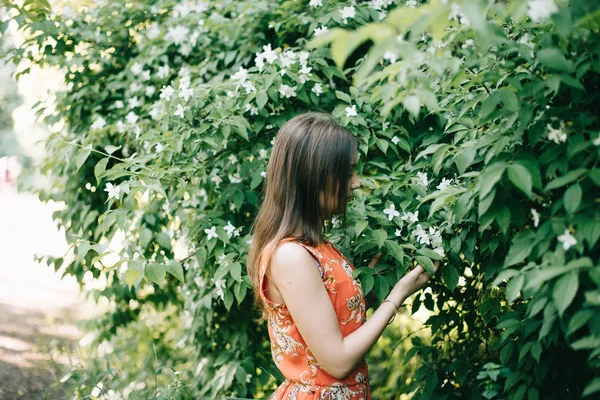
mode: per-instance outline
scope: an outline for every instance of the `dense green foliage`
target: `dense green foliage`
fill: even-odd
[[[19,26],[29,31],[29,41],[5,56],[27,69],[27,63],[62,67],[68,87],[56,95],[56,112],[44,118],[55,129],[47,144],[49,155],[40,169],[54,178],[53,189],[38,191],[41,198],[63,201],[68,206],[55,214],[58,222],[67,229],[74,251],[67,257],[47,261],[84,282],[92,277],[107,283],[91,295],[106,298],[117,305],[101,324],[103,339],[139,318],[141,308],[176,306],[183,321],[182,343],[193,350],[194,367],[186,380],[196,397],[261,396],[282,379],[270,358],[267,330],[252,320],[250,282],[244,271],[250,225],[260,203],[260,191],[273,137],[286,120],[309,109],[330,112],[359,138],[362,185],[349,209],[347,237],[332,220],[330,236],[354,262],[364,290],[383,298],[412,262],[430,269],[437,258],[447,263],[431,290],[415,298],[411,310],[424,306],[434,314],[426,321],[432,337],[413,336],[408,352],[388,363],[375,348],[371,375],[390,379],[373,383],[375,399],[415,391],[415,399],[486,398],[576,398],[599,391],[600,294],[598,185],[600,84],[600,13],[592,1],[429,1],[373,1],[352,6],[346,2],[217,0],[185,6],[173,1],[126,2],[121,0],[76,13],[51,13],[44,1],[12,6]],[[379,250],[385,255],[374,271],[365,264]],[[123,245],[116,255],[107,247],[111,238]],[[400,341],[396,333],[387,333],[381,341]]]

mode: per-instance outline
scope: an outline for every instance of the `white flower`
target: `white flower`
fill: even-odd
[[[425,244],[430,245],[430,240],[429,236],[425,230],[424,230],[420,224],[418,224],[415,231],[414,230],[412,234],[417,237],[418,240],[420,244]]]
[[[155,92],[155,88],[152,86],[147,86],[145,90],[145,94],[147,97],[151,97],[154,93]]]
[[[128,113],[126,117],[126,121],[130,124],[132,124],[132,125],[136,123],[138,119],[138,115],[137,115],[132,111]]]
[[[318,96],[323,93],[323,91],[321,83],[316,83],[314,87],[312,88],[312,92],[316,94]]]
[[[262,56],[269,64],[273,64],[273,63],[277,58],[277,53],[273,50],[271,48],[271,44],[267,44],[269,45],[263,46],[264,53],[263,51]]]
[[[315,28],[314,33],[315,37],[319,36],[328,32],[328,30],[327,26],[323,26]]]
[[[109,199],[112,198],[118,199],[120,194],[120,190],[121,190],[119,186],[115,186],[111,183],[107,183],[105,189],[104,189],[108,194]]]
[[[401,140],[396,136],[394,136],[391,140],[391,141],[394,145],[398,145],[396,144]]]
[[[181,118],[184,118],[184,114],[185,110],[189,107],[184,107],[183,105],[179,104],[178,103],[176,111],[174,112],[174,116],[177,116]]]
[[[306,51],[301,51],[298,55],[299,62],[304,65],[305,64],[307,63],[310,53]]]
[[[266,172],[264,171],[262,171],[260,175],[262,176],[260,177],[266,178]]]
[[[263,159],[266,159],[268,154],[267,150],[265,149],[260,149],[259,152],[259,157]]]
[[[174,90],[170,85],[166,86],[164,86],[161,88],[161,92],[160,97],[162,100],[163,98],[169,101],[173,95],[175,91]]]
[[[443,247],[438,247],[433,250],[433,251],[437,253],[441,257],[445,257],[445,252]]]
[[[406,1],[406,5],[407,7],[411,7],[413,8],[417,6],[417,1],[415,0],[408,0]]]
[[[169,65],[162,65],[164,66],[160,66],[157,73],[158,78],[163,79],[167,78],[169,74],[170,70],[170,69]]]
[[[441,232],[433,227],[429,227],[429,235],[431,240],[431,244],[433,248],[442,246],[442,241]]]
[[[567,229],[562,235],[558,236],[558,241],[562,243],[564,250],[568,250],[569,248],[573,246],[577,243],[576,239],[572,236],[569,230]]]
[[[453,179],[449,179],[443,178],[440,184],[436,187],[438,190],[442,190],[448,186],[449,186],[452,180]]]
[[[396,229],[395,232],[395,236],[398,237],[401,235],[401,231],[400,229]]]
[[[354,18],[356,14],[356,10],[355,10],[354,6],[343,7],[339,12],[340,12],[340,16],[343,20],[344,24],[346,24],[348,18]]]
[[[387,60],[392,64],[396,62],[398,56],[396,52],[389,50],[383,54],[383,59],[386,60]]]
[[[226,231],[229,238],[230,238],[233,236],[234,232],[237,228],[236,227],[232,225],[230,221],[229,220],[226,226],[224,226],[225,231]]]
[[[465,49],[469,47],[474,47],[474,41],[471,39],[467,39],[463,45],[461,46],[464,50]]]
[[[357,114],[356,105],[352,105],[351,107],[347,107],[345,108],[346,116],[349,117],[357,116]]]
[[[257,107],[252,106],[249,102],[247,105],[246,103],[246,111],[250,111],[250,115],[256,115],[258,114],[258,110]]]
[[[296,59],[297,57],[296,55],[293,51],[289,50],[280,55],[279,59],[283,68],[288,68],[296,63]]]
[[[120,134],[121,133],[125,132],[126,128],[126,125],[120,120],[119,120],[116,125],[117,130]]]
[[[264,58],[262,55],[262,53],[256,53],[255,63],[259,70],[260,71],[262,71],[262,69],[264,66]]]
[[[237,163],[238,160],[236,156],[232,154],[233,155],[230,155],[228,159],[229,159],[230,163],[233,164]]]
[[[333,228],[337,228],[341,226],[341,221],[335,216],[331,218],[331,223]]]
[[[561,128],[557,129],[555,129],[550,125],[552,124],[547,124],[548,134],[548,139],[555,142],[557,144],[559,144],[566,141],[567,139],[567,135],[562,130],[563,126],[564,128],[564,123],[561,122]]]
[[[106,125],[106,121],[104,118],[100,117],[98,117],[94,122],[91,127],[92,130],[96,130],[101,129]]]
[[[143,81],[147,81],[151,79],[150,71],[148,70],[146,70],[142,72],[141,79]]]
[[[124,105],[123,101],[119,100],[117,100],[114,105],[115,108],[117,109],[121,109],[125,106]]]
[[[593,144],[596,146],[600,146],[600,133],[599,133],[597,138],[593,140]]]
[[[417,176],[419,180],[419,184],[420,184],[425,188],[427,187],[428,183],[427,173],[419,172],[418,171]]]
[[[151,40],[159,36],[160,34],[160,28],[158,23],[157,22],[153,22],[147,32],[147,37],[150,41]]]
[[[247,94],[248,93],[256,92],[257,90],[253,83],[250,81],[246,81],[242,83],[242,85],[245,89]]]
[[[217,227],[213,226],[209,229],[205,229],[204,231],[208,236],[207,240],[211,240],[213,238],[218,238],[218,236],[216,232],[216,228]]]
[[[191,11],[187,4],[187,2],[183,2],[178,4],[173,7],[173,12],[176,17],[183,17],[187,16],[190,12]]]
[[[299,78],[302,84],[304,84],[312,74],[309,72],[313,69],[304,64],[300,70],[300,74]]]
[[[537,210],[532,208],[530,211],[531,211],[532,216],[534,223],[534,227],[538,227],[539,225],[540,219],[539,214],[537,211]]]
[[[165,36],[166,39],[170,40],[177,45],[182,44],[188,38],[189,34],[189,29],[183,25],[178,25],[174,27],[169,27]]]
[[[553,0],[530,0],[528,4],[528,15],[534,23],[547,18],[558,11],[557,7]]]
[[[248,77],[248,75],[247,70],[242,67],[240,67],[238,71],[233,75],[232,74],[232,79],[240,81],[240,83],[246,81],[246,80]]]
[[[136,76],[142,73],[143,67],[141,64],[136,62],[131,66],[130,71]]]
[[[219,187],[220,183],[222,182],[222,178],[217,175],[216,175],[211,178],[211,181],[216,184],[214,185],[217,187]]]
[[[216,290],[217,295],[223,299],[224,299],[224,292],[223,290],[226,286],[226,281],[222,279],[221,280],[213,281],[214,282],[217,289]]]
[[[157,143],[155,147],[156,152],[158,153],[162,153],[164,149],[164,147],[161,143]]]
[[[154,104],[151,109],[150,111],[150,115],[153,120],[158,120],[160,116],[160,115],[163,111],[162,106],[161,108],[158,104]]]
[[[293,88],[285,84],[282,84],[279,89],[279,94],[280,92],[281,96],[288,98],[297,96],[296,95],[295,88]]]
[[[388,215],[389,221],[392,221],[394,217],[398,216],[401,214],[395,209],[395,205],[392,203],[389,207],[389,208],[383,210],[384,214]]]
[[[309,5],[310,6],[314,8],[316,8],[322,6],[322,0],[310,0]]]
[[[251,382],[251,379],[253,375],[251,374],[246,374],[246,382],[249,383]],[[320,1],[322,0],[317,0]]]
[[[135,108],[140,106],[140,101],[139,103],[138,97],[131,97],[133,98],[129,99],[128,104],[129,108]]]
[[[185,102],[188,102],[190,97],[193,95],[193,89],[188,87],[184,87],[186,86],[180,88],[179,97],[184,99]]]
[[[411,224],[412,223],[415,223],[419,221],[418,218],[418,210],[413,213],[411,212],[406,213],[406,211],[401,218],[404,221],[409,220]]]

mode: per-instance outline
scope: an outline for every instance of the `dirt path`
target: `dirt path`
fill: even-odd
[[[11,191],[1,191],[0,196],[0,400],[23,399],[61,399],[68,398],[50,385],[59,380],[66,366],[75,359],[70,360],[57,349],[75,346],[81,335],[75,324],[83,309],[84,302],[80,297],[77,283],[72,279],[63,279],[49,267],[35,263],[33,256],[37,254],[62,255],[66,248],[63,234],[57,231],[51,220],[52,206],[42,204],[32,195],[15,193]]]

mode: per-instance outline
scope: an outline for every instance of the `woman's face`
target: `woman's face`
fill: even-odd
[[[331,190],[328,195],[326,200],[324,194],[325,193],[321,192],[320,199],[321,207],[324,208],[324,214],[326,218],[330,218],[339,208],[337,204],[338,198],[337,187],[335,190]],[[356,153],[352,160],[351,165],[349,176],[347,177],[348,181],[347,186],[348,190],[346,198],[346,203],[350,202],[353,194],[352,192],[360,187],[360,183],[358,175],[356,171],[356,167],[358,159],[358,154]]]

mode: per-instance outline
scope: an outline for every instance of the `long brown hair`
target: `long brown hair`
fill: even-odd
[[[264,199],[252,227],[253,239],[248,256],[247,271],[253,282],[255,305],[263,312],[259,321],[264,321],[267,317],[265,307],[260,297],[260,256],[264,248],[271,242],[276,243],[298,231],[297,239],[311,246],[323,243],[322,224],[332,214],[343,214],[345,219],[349,177],[352,172],[351,163],[357,151],[358,141],[350,132],[338,124],[330,114],[316,112],[311,112],[296,116],[285,123],[279,131],[276,137],[267,169],[266,181],[263,189]],[[323,194],[325,199],[336,198],[335,204],[325,204],[325,211],[320,205]],[[266,276],[270,276],[268,265]]]

